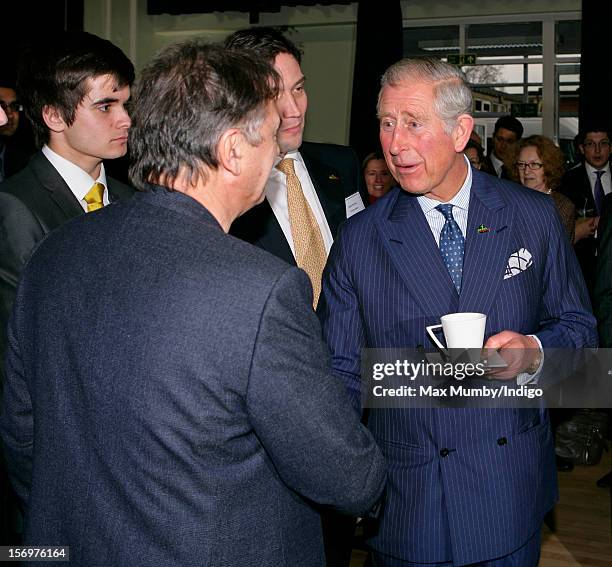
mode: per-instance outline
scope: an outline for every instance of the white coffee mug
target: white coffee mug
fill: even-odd
[[[449,349],[479,349],[483,347],[484,337],[486,322],[486,315],[481,313],[458,312],[445,315],[440,318],[441,324],[426,327],[427,332],[435,344],[442,350]],[[442,327],[446,343],[446,347],[438,340],[433,331]]]

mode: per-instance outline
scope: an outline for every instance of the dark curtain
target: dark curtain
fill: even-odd
[[[0,9],[0,20],[2,27],[0,34],[0,44],[2,51],[0,58],[0,72],[5,77],[14,77],[20,54],[30,43],[42,40],[52,44],[55,33],[66,30],[83,31],[84,0],[46,0],[42,2],[36,2],[17,0],[12,1],[6,0]]]
[[[393,0],[385,3],[360,1],[358,8],[356,48],[353,81],[350,133],[350,145],[355,149],[361,161],[368,153],[379,149],[379,128],[376,116],[376,104],[382,75],[389,66],[402,58],[403,48],[402,15],[401,2]]]
[[[47,0],[43,2],[33,2],[25,0],[4,0],[0,6],[0,80],[7,85],[15,83],[17,65],[22,52],[30,43],[38,41],[47,41],[52,44],[55,33],[65,30],[83,30],[83,0]],[[0,445],[0,545],[9,545],[13,546],[21,544],[22,519],[8,479]],[[26,126],[24,115],[20,121],[20,134]]]
[[[581,51],[579,114],[579,125],[581,129],[603,126],[607,128],[612,127],[612,109],[607,82],[610,61],[609,46],[610,20],[612,22],[612,2],[607,2],[596,0],[582,0]]]

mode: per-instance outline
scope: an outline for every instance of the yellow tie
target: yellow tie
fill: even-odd
[[[319,226],[303,192],[301,184],[294,170],[294,160],[290,158],[285,158],[275,167],[285,174],[287,179],[287,187],[288,209],[291,232],[294,245],[296,264],[307,273],[311,281],[313,289],[313,307],[316,309],[321,289],[321,282],[322,274],[327,258],[326,250]]]
[[[91,212],[99,209],[103,207],[103,201],[104,185],[100,183],[96,182],[85,196],[84,199],[87,203],[87,212]]]

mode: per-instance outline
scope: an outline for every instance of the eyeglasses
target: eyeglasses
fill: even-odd
[[[517,162],[516,164],[517,168],[523,170],[527,168],[528,168],[533,171],[541,169],[543,166],[543,164],[538,162]]]
[[[600,142],[588,141],[584,142],[583,145],[585,148],[590,150],[596,148],[606,150],[604,149],[609,149],[611,144],[610,140],[601,140]]]
[[[10,103],[6,103],[5,101],[0,101],[0,107],[6,112],[15,112],[13,113],[22,112],[23,110],[23,105],[18,102],[19,101],[14,101]]]

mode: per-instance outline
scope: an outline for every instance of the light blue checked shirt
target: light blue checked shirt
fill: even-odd
[[[465,239],[466,236],[468,217],[469,202],[472,182],[472,173],[469,161],[465,158],[468,172],[465,180],[458,193],[447,203],[453,205],[452,214],[460,229]],[[424,196],[418,196],[417,200],[422,209],[428,223],[438,246],[439,244],[441,232],[445,223],[445,217],[436,208],[441,202]]]

